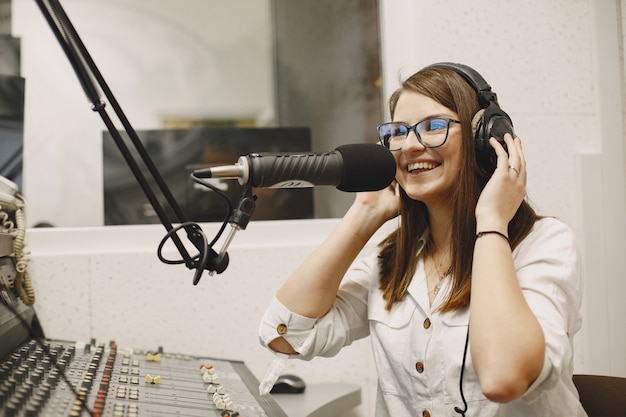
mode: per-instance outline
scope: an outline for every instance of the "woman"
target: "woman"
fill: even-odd
[[[281,287],[261,323],[261,341],[274,351],[305,359],[317,356],[331,356],[355,340],[370,335],[378,373],[377,416],[442,415],[501,416],[585,416],[572,380],[573,365],[572,340],[581,325],[579,275],[574,237],[568,226],[553,218],[539,218],[526,201],[526,165],[520,139],[507,132],[502,141],[487,137],[489,145],[495,152],[495,166],[490,166],[477,156],[476,122],[486,105],[497,106],[495,94],[485,96],[481,83],[487,85],[470,67],[437,63],[410,76],[390,98],[391,122],[378,127],[381,143],[393,152],[397,165],[396,182],[384,191],[357,194],[354,204],[324,243],[306,260]],[[380,243],[377,254],[354,261],[365,244],[385,222],[399,215],[399,227]]]

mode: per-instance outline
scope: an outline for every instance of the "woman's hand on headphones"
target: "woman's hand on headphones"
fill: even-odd
[[[356,193],[355,203],[353,205],[369,211],[373,219],[377,219],[381,224],[395,217],[399,214],[400,199],[399,194],[399,186],[395,180],[389,186],[384,189],[377,191]]]
[[[497,165],[493,174],[487,183],[480,196],[475,211],[477,223],[477,230],[499,230],[506,231],[510,222],[526,195],[526,183],[527,179],[526,164],[521,145],[520,137],[513,138],[508,132],[504,137],[508,152],[504,148],[493,136],[489,141],[497,156]]]

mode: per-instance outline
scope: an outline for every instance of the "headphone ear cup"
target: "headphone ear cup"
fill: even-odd
[[[491,175],[495,169],[497,160],[495,152],[489,143],[489,139],[492,137],[496,138],[503,146],[507,150],[504,140],[505,133],[510,133],[514,138],[515,136],[512,122],[507,113],[500,109],[498,105],[492,102],[484,111],[477,112],[472,123],[472,127],[474,131],[474,140],[475,144],[476,156],[479,167],[483,169],[487,175]]]
[[[485,109],[480,109],[474,116],[471,122],[472,133],[474,140],[475,148],[477,153],[482,152],[485,148],[485,143],[483,139],[484,123],[483,116],[485,112]]]

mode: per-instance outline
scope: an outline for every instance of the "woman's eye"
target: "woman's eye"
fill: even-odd
[[[426,130],[436,130],[445,129],[447,124],[445,119],[432,119],[426,122]]]

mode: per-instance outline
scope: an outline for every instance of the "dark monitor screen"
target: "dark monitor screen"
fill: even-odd
[[[225,202],[215,192],[192,181],[189,175],[196,169],[235,164],[240,156],[258,152],[293,152],[310,151],[310,128],[248,128],[212,127],[210,128],[146,130],[137,131],[138,136],[187,219],[198,222],[223,221],[228,214]],[[160,222],[143,191],[130,170],[109,132],[105,130],[103,137],[104,216],[106,225],[148,224]],[[256,208],[250,220],[271,220],[313,218],[313,192],[311,188],[291,189],[258,188],[253,191],[257,195]],[[210,179],[209,181],[227,194],[235,206],[240,199],[244,189],[236,179]],[[176,221],[160,193],[155,192],[172,222]],[[158,190],[150,176],[145,174],[153,190]],[[126,133],[121,134],[128,144]],[[140,160],[133,148],[136,160]]]
[[[0,75],[0,175],[13,181],[21,190],[22,182],[23,150],[23,129],[24,107],[24,96],[25,80],[18,76]]]

